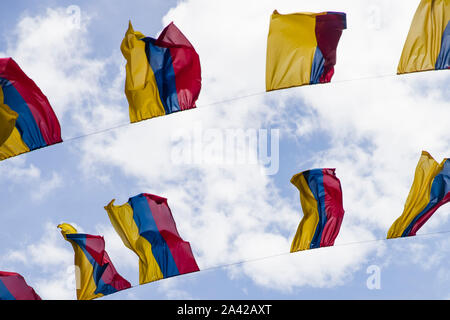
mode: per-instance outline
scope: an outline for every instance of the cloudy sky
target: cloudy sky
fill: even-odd
[[[81,232],[104,235],[108,252],[117,270],[136,287],[102,298],[109,299],[450,299],[450,233],[437,233],[450,230],[450,206],[441,207],[414,238],[383,241],[389,227],[402,211],[421,151],[426,149],[439,162],[450,155],[448,128],[450,110],[449,71],[434,71],[397,76],[396,69],[406,35],[419,0],[388,1],[348,0],[239,1],[235,0],[137,1],[96,1],[16,0],[0,12],[0,57],[13,57],[48,97],[61,123],[64,143],[38,150],[0,163],[0,179],[2,208],[0,230],[0,270],[19,272],[43,299],[75,299],[73,252],[56,227],[61,222],[72,223]],[[125,60],[120,53],[120,45],[129,21],[133,21],[134,29],[154,38],[171,20],[181,29],[199,53],[202,67],[202,88],[197,109],[128,125],[128,105],[124,94]],[[281,13],[335,11],[347,12],[347,28],[339,42],[337,62],[332,83],[264,93],[266,44],[270,15],[275,8]],[[119,205],[142,191],[167,197],[182,238],[190,242],[201,272],[138,286],[138,260],[134,253],[124,247],[111,225],[104,207],[113,197]],[[322,167],[335,168],[343,189],[345,217],[334,247],[289,254],[290,244],[302,215],[298,192],[289,182],[292,175],[304,170]],[[259,146],[255,155],[252,142],[227,146],[227,137],[240,132],[256,136]]]

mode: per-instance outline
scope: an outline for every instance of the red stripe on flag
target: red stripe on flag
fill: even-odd
[[[0,76],[7,78],[12,84],[26,102],[36,122],[47,145],[51,145],[62,141],[61,136],[61,130],[59,122],[47,98],[33,80],[29,78],[12,58],[0,59]]]
[[[177,230],[175,221],[174,220],[170,209],[167,203],[167,199],[157,196],[149,194],[144,194],[147,200],[155,222],[160,233],[168,245],[180,274],[192,272],[199,270],[192,252],[189,242],[184,241],[180,236]]]
[[[339,232],[340,228],[344,215],[342,192],[340,183],[339,179],[335,176],[335,169],[323,169],[323,184],[325,192],[325,209],[327,217],[327,221],[323,231],[320,246],[332,246]]]
[[[172,59],[172,63],[175,75],[175,80],[179,105],[181,110],[195,108],[195,102],[199,95],[201,88],[201,69],[199,57],[193,46],[178,28],[171,22],[163,31],[154,44],[164,47],[169,48]]]

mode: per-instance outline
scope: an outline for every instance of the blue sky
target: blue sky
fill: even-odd
[[[142,191],[167,197],[182,238],[190,242],[200,268],[207,270],[136,287],[101,299],[450,299],[450,241],[447,234],[433,235],[387,241],[357,242],[384,238],[390,225],[401,214],[421,151],[428,150],[438,162],[450,155],[450,141],[447,130],[450,113],[447,70],[395,76],[398,60],[418,1],[338,1],[226,1],[188,0],[181,1],[16,1],[0,12],[0,57],[12,56],[48,97],[61,123],[64,143],[39,150],[0,163],[0,182],[3,207],[0,229],[0,270],[20,272],[44,299],[75,299],[72,247],[62,237],[56,227],[61,222],[73,223],[82,232],[104,235],[108,252],[117,270],[135,286],[138,281],[138,258],[122,244],[109,222],[104,206],[114,197],[119,205]],[[125,63],[119,48],[130,18],[135,29],[155,37],[169,21],[174,21],[196,48],[202,63],[202,89],[196,110],[150,120],[79,139],[72,138],[128,122],[128,108],[124,93]],[[338,58],[332,83],[261,94],[219,104],[212,103],[264,91],[265,53],[269,18],[274,8],[282,13],[306,11],[345,11],[348,22],[338,47]],[[318,167],[334,167],[343,187],[345,217],[335,247],[288,254],[290,244],[302,214],[297,190],[289,182],[292,174]],[[213,161],[215,143],[230,130],[260,130],[280,130],[278,172],[273,175],[264,175],[261,164],[245,163],[220,164]],[[203,132],[201,144],[204,155],[202,164],[175,162],[173,154],[179,136],[182,143],[194,138],[197,129]],[[450,230],[450,208],[444,205],[418,233],[423,234]],[[369,266],[378,266],[381,276],[380,289],[369,290],[366,284]],[[66,9],[74,5],[80,8],[80,24],[74,24],[73,11]],[[245,156],[247,146],[236,146],[232,152]],[[220,266],[255,258],[256,261],[225,267]],[[281,253],[287,254],[261,260],[256,259]]]

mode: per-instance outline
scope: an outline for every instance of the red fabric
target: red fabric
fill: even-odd
[[[166,199],[161,197],[149,194],[143,194],[147,199],[148,203],[157,227],[161,235],[166,242],[171,252],[180,274],[188,273],[198,271],[199,269],[192,252],[189,242],[184,241],[180,236],[177,230],[176,225]]]
[[[327,221],[323,231],[320,246],[332,246],[339,232],[340,228],[344,215],[342,191],[339,179],[335,176],[335,169],[323,169],[323,184],[325,192],[325,209],[327,217]]]
[[[179,105],[181,110],[195,108],[195,102],[199,95],[201,88],[201,70],[199,57],[193,46],[172,21],[164,30],[155,42],[156,45],[169,48],[171,54],[173,67],[175,75],[175,80]]]
[[[119,291],[125,289],[130,288],[132,285],[117,272],[108,255],[105,249],[105,245],[104,238],[100,236],[86,234],[86,249],[89,253],[100,266],[107,266],[102,274],[101,278],[103,282],[110,285]]]
[[[449,193],[436,205],[430,210],[424,214],[419,218],[415,224],[411,229],[408,235],[411,236],[415,236],[417,231],[423,226],[434,213],[437,209],[438,209],[443,205],[449,202],[450,202],[450,193]]]
[[[103,237],[99,236],[92,235],[86,234],[86,248],[87,252],[91,255],[98,264],[102,266],[105,262],[103,256],[104,258],[105,248],[105,243]]]
[[[194,49],[192,45],[189,41],[183,34],[175,25],[172,21],[161,33],[155,43],[156,45],[165,47],[176,46],[183,46],[188,47],[192,49]]]
[[[326,13],[328,14],[316,16],[316,26],[315,28],[317,43],[325,61],[324,64],[324,69],[321,77],[319,80],[321,83],[330,82],[334,72],[334,66],[336,63],[336,51],[342,32],[346,27],[346,15],[338,13]]]
[[[41,300],[40,296],[36,293],[32,287],[28,286],[24,278],[20,274],[12,272],[8,272],[0,271],[0,279],[11,294],[17,300]]]
[[[26,102],[36,122],[47,145],[51,145],[57,143],[62,142],[61,135],[61,130],[59,122],[47,98],[33,81],[26,75],[12,58],[0,58],[0,77],[8,79]]]

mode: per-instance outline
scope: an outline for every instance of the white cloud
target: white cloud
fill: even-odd
[[[44,226],[41,238],[31,244],[18,244],[18,247],[9,250],[2,259],[4,266],[8,269],[15,270],[25,276],[27,281],[43,299],[73,299],[75,296],[75,278],[73,260],[74,262],[73,251],[70,244],[65,241],[57,228],[55,223],[47,222]],[[28,274],[33,274],[33,277],[27,277]]]
[[[49,276],[40,278],[36,280],[36,284],[34,287],[37,291],[41,298],[45,300],[71,300],[76,299],[75,280],[75,276],[74,265],[65,268],[61,268],[55,269],[53,273]]]
[[[117,96],[118,89],[114,86],[102,86],[106,66],[117,59],[113,57],[106,57],[102,59],[86,58],[96,50],[87,28],[91,19],[86,10],[81,12],[79,25],[74,23],[73,13],[65,8],[48,8],[44,14],[35,16],[25,15],[9,35],[7,51],[0,52],[1,56],[12,56],[28,76],[34,80],[48,98],[61,124],[63,138],[74,136],[82,132],[98,130],[102,122],[96,122],[95,126],[83,122],[86,113],[93,113],[88,116],[94,119],[97,112],[103,110],[111,95]],[[116,106],[109,104],[107,113],[110,121],[116,121]],[[101,120],[106,121],[104,115]]]
[[[8,254],[7,260],[18,261],[23,261],[25,257],[29,263],[38,265],[42,267],[57,265],[72,260],[73,255],[67,246],[65,242],[60,240],[64,240],[61,235],[55,224],[47,222],[43,231],[43,235],[41,239],[29,245],[25,245],[25,247],[17,251],[12,249]]]
[[[169,278],[162,281],[161,281],[157,289],[158,291],[159,292],[165,295],[167,299],[174,300],[183,300],[190,299],[194,298],[186,291],[178,288],[183,286],[183,285],[179,283],[184,282],[176,278]]]
[[[44,197],[48,196],[51,193],[58,188],[59,188],[63,185],[63,181],[59,174],[55,173],[57,172],[52,172],[51,178],[50,179],[41,181],[37,190],[33,191],[31,194],[31,198],[35,201],[42,201]]]
[[[26,163],[25,156],[20,156],[20,157],[8,159],[7,161],[4,161],[0,167],[0,174],[5,180],[7,179],[10,181],[26,181],[38,179],[40,178],[41,173],[40,169],[36,168],[33,164],[27,165]]]
[[[44,178],[46,174],[42,174],[42,171],[33,164],[27,164],[26,156],[22,155],[16,158],[11,158],[4,161],[0,167],[0,176],[2,178],[8,189],[14,189],[24,183],[27,183],[27,190],[22,190],[20,191],[28,196],[35,202],[41,202],[57,189],[64,185],[61,175],[54,171],[51,171],[51,175],[48,179]]]

